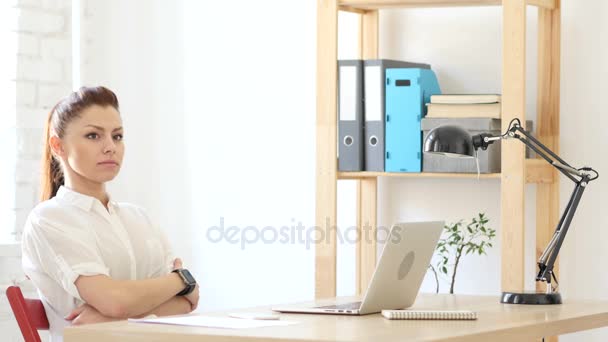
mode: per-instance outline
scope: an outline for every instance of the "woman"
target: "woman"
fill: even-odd
[[[52,341],[61,341],[63,327],[72,324],[83,324],[145,316],[150,314],[165,315],[188,313],[197,307],[199,297],[198,286],[189,273],[181,268],[181,261],[173,258],[168,241],[159,228],[154,225],[142,208],[129,204],[111,201],[104,184],[117,177],[124,155],[123,129],[116,95],[105,87],[83,87],[62,100],[49,113],[45,130],[45,146],[43,154],[41,201],[29,214],[23,233],[22,250],[24,271],[37,288],[49,320]]]

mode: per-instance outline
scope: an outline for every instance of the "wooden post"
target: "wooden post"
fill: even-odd
[[[376,250],[377,246],[376,242],[377,224],[377,177],[357,179],[357,219],[358,235],[356,253],[356,282],[355,287],[357,295],[362,295],[367,288],[370,281],[376,265]],[[360,15],[359,30],[359,56],[363,59],[374,59],[378,57],[378,23],[379,15],[377,10],[375,11],[368,11]]]
[[[337,205],[337,87],[337,29],[338,11],[337,0],[317,0],[317,86],[316,131],[316,174],[315,249],[315,298],[335,297],[336,293],[336,227]]]
[[[524,235],[525,163],[524,157],[525,145],[518,141],[508,140],[502,142],[501,169],[501,219],[502,269],[501,286],[504,291],[524,291]],[[502,132],[506,131],[512,118],[519,118],[525,125],[525,68],[526,0],[509,0],[503,2],[503,45],[502,76]]]
[[[538,8],[538,72],[537,135],[540,141],[559,156],[560,83],[560,4],[557,0],[554,9]],[[559,199],[560,195],[559,186],[559,172],[552,167],[553,179],[551,183],[537,183],[536,210],[536,258],[538,259],[552,237],[559,220]],[[545,291],[546,287],[541,283],[537,283],[536,291]],[[557,337],[551,337],[545,341],[557,342]],[[558,271],[557,261],[554,266],[554,273]]]

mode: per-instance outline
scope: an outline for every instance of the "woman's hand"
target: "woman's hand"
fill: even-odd
[[[193,311],[197,308],[199,300],[199,285],[197,284],[192,292],[184,297],[186,299],[190,302],[191,306],[191,311]]]
[[[115,318],[105,316],[93,307],[87,304],[84,304],[72,310],[70,314],[65,317],[66,320],[71,321],[71,325],[79,325],[95,323],[115,321],[120,320]]]
[[[191,310],[193,311],[197,308],[199,299],[199,286],[197,283],[194,290],[189,294],[183,297],[189,301],[191,305]],[[173,269],[175,269],[173,270],[182,268],[182,261],[179,257],[174,260]]]
[[[183,268],[182,261],[180,258],[176,258],[175,260],[174,258],[173,269],[174,270],[178,269]]]

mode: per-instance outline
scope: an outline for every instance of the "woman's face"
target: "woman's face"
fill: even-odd
[[[59,153],[64,169],[68,168],[79,176],[97,183],[103,183],[111,180],[116,177],[121,167],[124,154],[124,150],[122,120],[118,111],[111,106],[103,106],[94,105],[85,109],[80,116],[67,124],[64,137],[60,139],[60,145]]]

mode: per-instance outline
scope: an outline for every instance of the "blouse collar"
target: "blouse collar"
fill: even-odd
[[[58,189],[55,197],[61,200],[65,201],[78,207],[86,211],[90,211],[96,201],[103,206],[103,205],[97,198],[80,193],[73,190],[63,185]],[[108,206],[108,212],[112,215],[114,212],[115,203],[109,199]]]

